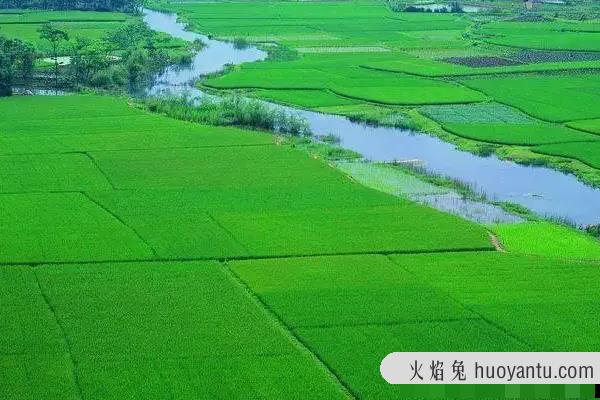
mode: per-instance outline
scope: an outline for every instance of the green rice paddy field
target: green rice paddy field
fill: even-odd
[[[264,132],[196,124],[149,113],[123,97],[78,94],[52,97],[30,96],[0,98],[0,399],[267,399],[591,398],[590,386],[541,385],[388,385],[379,374],[380,361],[392,351],[596,351],[600,345],[600,242],[580,231],[546,222],[485,226],[411,202],[396,187],[403,184],[425,193],[440,189],[406,174],[390,177],[383,165],[375,175],[377,191],[347,176],[365,163],[334,166],[288,141]],[[225,2],[156,1],[152,6],[180,13],[193,29],[220,38],[239,38],[286,47],[292,56],[237,66],[227,73],[205,79],[200,84],[219,90],[242,90],[257,97],[319,111],[365,116],[380,121],[396,114],[417,115],[462,140],[531,149],[534,154],[579,161],[600,175],[600,64],[597,20],[578,21],[552,17],[542,23],[487,17],[452,14],[394,12],[376,0],[295,2],[262,0]],[[26,11],[0,14],[0,34],[35,39],[36,26],[49,19],[93,39],[132,18],[116,13]]]
[[[265,133],[198,125],[147,113],[120,98],[86,95],[56,97],[27,97],[0,99],[0,114],[7,117],[0,126],[0,247],[0,397],[8,399],[289,398],[395,398],[505,396],[504,386],[389,386],[379,375],[379,362],[391,351],[594,351],[600,344],[595,310],[600,303],[600,245],[584,236],[571,238],[572,254],[556,251],[547,239],[532,243],[529,238],[550,230],[492,228],[506,243],[509,254],[495,252],[486,227],[362,186],[327,164]],[[546,389],[524,386],[517,389],[523,397],[538,397]],[[570,387],[557,386],[547,390],[564,395]]]
[[[595,19],[594,5],[580,2],[563,7],[540,5],[528,14],[523,4],[516,2],[486,2],[488,12],[469,14],[397,12],[374,0],[297,2],[271,0],[224,2],[183,2],[171,0],[156,0],[154,7],[178,13],[191,29],[227,40],[238,38],[270,47],[274,44],[288,48],[288,57],[274,57],[263,62],[243,64],[220,76],[209,77],[201,82],[203,86],[221,90],[242,90],[261,98],[323,112],[335,113],[388,123],[384,112],[367,117],[355,107],[360,105],[387,108],[391,112],[413,110],[429,117],[456,143],[466,149],[478,147],[478,143],[493,143],[498,154],[526,162],[539,162],[542,156],[547,165],[568,169],[590,184],[600,185],[596,151],[580,150],[600,140],[598,127],[600,92],[600,39],[600,20]],[[511,117],[509,121],[482,121],[480,110],[498,110]],[[568,19],[568,9],[585,17]],[[513,146],[526,147],[532,151],[512,150]],[[449,121],[459,113],[463,118],[459,121]],[[580,161],[580,163],[563,163],[564,159]],[[416,118],[415,125],[422,125],[422,119]]]

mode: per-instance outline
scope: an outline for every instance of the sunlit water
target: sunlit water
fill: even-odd
[[[520,165],[513,162],[501,160],[494,156],[482,157],[458,150],[454,146],[435,137],[397,128],[375,127],[353,122],[344,117],[284,107],[298,113],[307,119],[313,132],[321,134],[332,134],[338,136],[342,147],[356,151],[371,161],[418,160],[427,171],[458,179],[473,186],[492,200],[507,201],[522,205],[541,215],[564,218],[580,225],[600,224],[600,190],[587,186],[572,176],[548,168]],[[203,75],[220,71],[228,64],[259,61],[266,57],[266,53],[253,47],[238,49],[230,43],[214,40],[202,35],[186,31],[184,25],[177,22],[175,15],[146,10],[144,19],[152,29],[189,41],[201,40],[208,45],[196,54],[190,66],[173,66],[157,77],[156,82],[148,91],[151,96],[162,93],[179,94],[185,93],[197,97],[204,96],[201,91],[193,87],[193,81]],[[491,222],[497,220],[512,221],[516,219],[493,206],[455,198],[448,200],[430,196],[420,200],[440,209],[457,213],[472,219],[484,222]]]

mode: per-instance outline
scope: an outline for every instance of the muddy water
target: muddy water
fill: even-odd
[[[526,207],[541,215],[564,218],[581,225],[600,224],[600,189],[591,188],[570,175],[547,168],[520,165],[513,162],[501,160],[494,156],[482,157],[458,150],[453,145],[431,136],[397,128],[375,127],[353,122],[343,117],[287,108],[295,111],[306,118],[314,132],[320,134],[333,134],[339,137],[341,146],[356,151],[371,161],[386,161],[417,160],[427,171],[458,179],[474,187],[491,199],[516,203]],[[173,66],[156,78],[156,82],[147,92],[153,96],[160,93],[181,94],[186,93],[197,98],[205,95],[193,86],[193,81],[203,75],[220,71],[228,64],[237,64],[262,60],[266,57],[266,53],[254,47],[237,49],[230,43],[214,40],[202,35],[186,31],[184,26],[176,21],[175,15],[146,10],[144,18],[151,28],[190,41],[200,39],[208,45],[197,53],[189,66]],[[428,199],[428,204],[475,219],[460,210],[473,208],[470,202],[453,199],[451,204],[441,198]],[[496,207],[485,208],[491,214],[480,220],[513,220]]]

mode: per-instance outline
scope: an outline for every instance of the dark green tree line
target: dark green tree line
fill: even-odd
[[[30,80],[32,74],[36,55],[35,50],[31,45],[17,39],[8,39],[0,36],[0,96],[7,96],[12,94],[12,87],[16,79],[24,81]]]
[[[79,10],[104,11],[138,12],[143,6],[144,0],[0,0],[0,9],[21,8],[32,8],[48,10]]]

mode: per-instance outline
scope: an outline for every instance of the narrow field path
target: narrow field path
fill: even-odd
[[[491,242],[496,250],[496,251],[504,253],[508,252],[506,250],[500,241],[497,235],[493,233],[490,231],[488,231],[488,232]]]

